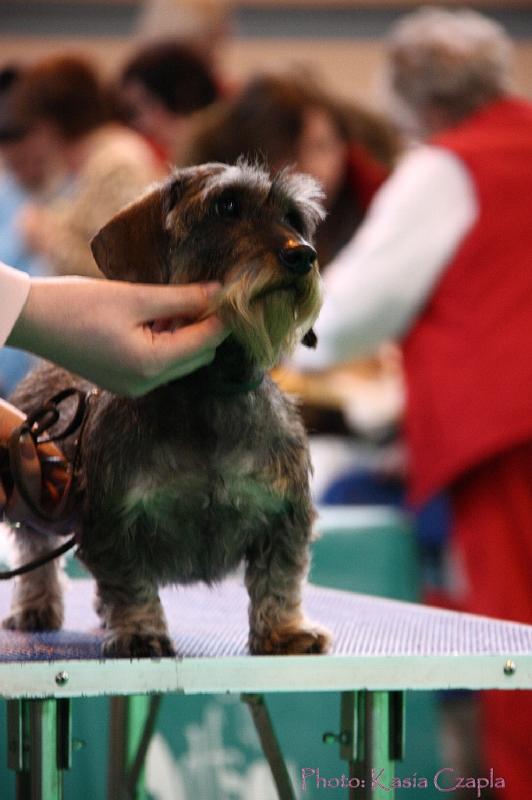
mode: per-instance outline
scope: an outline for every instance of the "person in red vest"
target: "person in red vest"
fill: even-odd
[[[466,611],[532,624],[532,359],[529,352],[532,327],[532,104],[513,96],[509,79],[511,47],[505,32],[494,22],[476,12],[423,9],[401,18],[388,41],[388,70],[395,106],[424,144],[409,152],[375,197],[363,226],[328,267],[325,276],[325,303],[316,327],[318,350],[296,356],[298,368],[319,369],[372,351],[382,340],[401,339],[407,385],[405,436],[409,450],[410,497],[420,504],[442,489],[450,493],[454,519],[453,542],[463,573],[460,607]],[[532,758],[532,692],[482,692],[484,761],[506,781],[506,790],[496,794],[503,800],[519,800],[528,795]]]

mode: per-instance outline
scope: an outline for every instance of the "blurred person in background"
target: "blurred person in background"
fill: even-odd
[[[184,155],[190,144],[192,114],[217,100],[220,93],[218,83],[207,60],[189,45],[172,40],[154,42],[141,49],[123,68],[119,85],[119,96],[127,122],[150,142],[155,149],[164,166],[183,165]]]
[[[20,122],[13,108],[13,98],[15,90],[23,74],[23,68],[13,64],[0,69],[0,154],[3,179],[8,178],[12,181],[16,196],[38,196],[53,193],[55,186],[53,165],[43,163],[28,131]],[[2,206],[2,221],[5,221],[5,212]]]
[[[389,81],[402,116],[426,143],[407,155],[375,197],[365,223],[330,266],[325,276],[325,303],[317,324],[318,348],[314,354],[297,353],[297,363],[310,369],[325,367],[371,350],[382,340],[401,338],[407,388],[405,433],[409,452],[409,477],[412,500],[419,503],[445,488],[451,496],[454,549],[464,577],[455,599],[463,610],[532,624],[532,361],[528,352],[532,318],[532,228],[529,221],[532,198],[532,105],[512,95],[509,78],[511,45],[501,26],[475,12],[422,9],[402,19],[388,40]],[[532,723],[532,692],[481,692],[483,765],[505,779],[507,789],[496,792],[503,800],[520,800],[528,793]]]
[[[135,27],[136,37],[146,43],[172,37],[175,41],[185,42],[206,58],[211,63],[217,64],[223,57],[223,48],[232,30],[231,16],[233,0],[143,0]]]
[[[74,274],[88,276],[100,275],[89,248],[90,239],[111,216],[141,193],[147,185],[160,176],[160,170],[149,147],[137,134],[110,120],[106,93],[94,68],[83,59],[76,56],[51,56],[27,68],[14,88],[12,106],[18,124],[26,131],[34,156],[50,173],[61,176],[62,185],[61,197],[45,203],[42,198],[24,211],[19,223],[27,247],[44,260],[50,273],[57,275]]]

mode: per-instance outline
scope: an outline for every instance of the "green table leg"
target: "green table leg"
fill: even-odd
[[[8,702],[8,766],[16,772],[16,800],[63,800],[63,770],[71,767],[71,708],[69,699],[51,700],[16,700]]]
[[[395,774],[395,761],[403,759],[404,739],[404,696],[403,692],[369,691],[342,692],[341,701],[341,734],[326,733],[323,738],[326,743],[340,742],[340,757],[349,763],[349,800],[394,800],[396,794],[393,786]]]

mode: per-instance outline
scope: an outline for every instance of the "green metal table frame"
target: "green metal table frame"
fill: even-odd
[[[16,800],[63,800],[63,772],[72,766],[72,735],[70,698],[58,699],[8,701],[8,767],[16,772]],[[402,758],[404,743],[403,692],[379,692],[352,691],[341,693],[340,728],[338,733],[324,732],[323,741],[339,743],[341,758],[349,764],[345,779],[350,798],[372,798],[378,800],[395,796],[390,791],[372,787],[372,770],[385,768],[387,776],[393,775],[395,761]],[[143,768],[149,745],[154,732],[162,694],[111,698],[108,800],[140,800],[144,798]],[[265,757],[268,762],[280,800],[294,800],[297,796],[275,733],[263,694],[242,694],[241,698],[249,707]]]

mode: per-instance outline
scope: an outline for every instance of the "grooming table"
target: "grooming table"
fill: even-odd
[[[161,595],[179,658],[154,660],[102,660],[99,655],[102,635],[92,605],[93,581],[74,580],[66,593],[66,617],[63,631],[35,634],[0,631],[0,696],[8,701],[8,765],[17,772],[17,798],[52,800],[62,798],[62,770],[71,766],[70,697],[113,695],[110,799],[133,797],[156,720],[157,696],[164,694],[238,693],[248,703],[282,800],[295,797],[262,695],[267,692],[341,692],[340,731],[324,735],[340,745],[341,757],[349,763],[350,798],[393,798],[393,790],[380,792],[366,778],[373,768],[385,768],[388,776],[403,752],[403,691],[409,689],[532,689],[532,627],[373,597],[307,586],[304,605],[308,616],[332,630],[334,641],[331,653],[324,656],[250,656],[247,652],[247,593],[239,581],[229,580],[212,589],[201,585],[163,590]],[[9,583],[0,585],[0,615],[7,614],[12,587]],[[124,737],[129,728],[137,727],[135,752]]]

